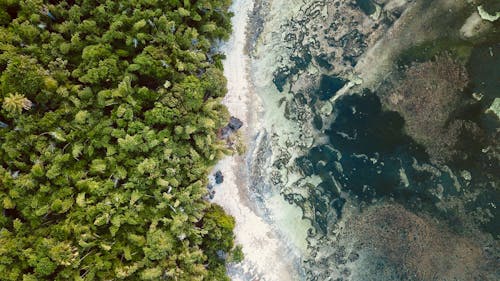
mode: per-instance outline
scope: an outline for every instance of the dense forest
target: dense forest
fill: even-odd
[[[241,250],[233,244],[234,219],[206,200],[209,169],[228,151],[216,133],[229,119],[227,111],[219,102],[227,90],[221,62],[223,57],[214,46],[230,34],[230,0],[140,0],[122,1],[100,0],[50,1],[34,0],[0,0],[0,276],[1,280],[227,280],[225,263],[241,259]]]

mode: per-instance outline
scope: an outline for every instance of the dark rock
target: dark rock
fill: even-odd
[[[227,126],[233,130],[234,131],[235,131],[241,128],[243,124],[243,122],[239,119],[235,117],[231,117]]]
[[[215,180],[216,184],[220,184],[223,183],[224,179],[224,178],[221,171],[217,171],[215,174]]]
[[[232,134],[238,130],[243,126],[243,122],[237,118],[232,116],[230,119],[228,124],[224,127],[220,129],[218,133],[218,137],[221,139],[225,139],[227,140],[230,136]]]
[[[208,189],[211,190],[213,189],[213,185],[209,183],[207,186]]]
[[[231,135],[233,131],[229,126],[224,126],[226,127],[223,127],[220,131],[219,135],[221,139],[226,139]]]
[[[209,188],[208,193],[205,198],[206,200],[210,200],[214,199],[215,194],[215,190],[211,189],[210,190]]]

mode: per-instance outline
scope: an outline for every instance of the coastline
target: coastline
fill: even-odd
[[[231,8],[234,13],[232,20],[233,26],[232,37],[222,47],[227,58],[223,61],[224,73],[228,81],[228,92],[223,100],[223,104],[227,107],[230,114],[243,121],[244,125],[241,130],[242,138],[247,147],[245,154],[225,157],[213,169],[220,170],[224,176],[224,182],[215,187],[216,191],[213,202],[219,204],[236,219],[235,233],[236,243],[242,245],[245,258],[241,263],[228,265],[228,273],[232,280],[267,280],[271,281],[288,280],[296,280],[298,275],[290,251],[270,219],[266,218],[265,211],[259,208],[255,199],[250,190],[250,165],[259,134],[263,127],[260,119],[262,111],[259,96],[254,92],[249,71],[251,67],[251,60],[247,50],[249,17],[254,8],[254,0],[235,0]]]
[[[353,7],[328,5],[321,1],[308,3],[278,0],[265,2],[258,0],[236,0],[232,7],[234,13],[232,38],[223,47],[226,57],[224,65],[229,91],[223,102],[231,114],[245,122],[241,132],[247,147],[246,154],[226,157],[214,168],[223,172],[226,181],[216,188],[215,202],[236,218],[235,234],[237,243],[242,245],[245,258],[242,264],[228,264],[228,272],[232,280],[322,280],[352,276],[355,280],[397,280],[401,268],[394,268],[392,262],[382,265],[390,271],[379,272],[376,258],[352,246],[352,241],[370,242],[379,235],[362,236],[364,231],[372,231],[378,227],[378,210],[360,213],[367,205],[357,197],[372,196],[368,187],[382,177],[393,180],[393,187],[402,190],[425,188],[434,196],[432,187],[422,187],[416,178],[411,178],[412,169],[420,173],[417,160],[407,162],[406,154],[400,152],[397,156],[400,162],[391,167],[392,155],[380,154],[378,148],[375,154],[351,152],[348,143],[363,141],[356,137],[357,130],[363,132],[363,125],[354,123],[356,118],[366,113],[364,102],[377,103],[366,99],[344,104],[340,97],[350,95],[358,99],[357,91],[363,87],[374,88],[391,74],[388,67],[400,51],[418,43],[421,38],[433,39],[440,31],[424,33],[408,41],[387,44],[389,38],[405,38],[404,30],[422,31],[419,23],[410,20],[420,13],[434,19],[435,12],[428,15],[419,9],[421,4],[400,2],[401,6],[387,8],[385,16],[393,21],[381,26],[379,18],[368,17],[360,10]],[[346,83],[332,96],[324,100],[312,98],[321,91],[323,76],[342,77]],[[332,143],[326,131],[338,117],[349,118],[349,124],[343,127],[337,124],[337,134],[349,142],[337,137]],[[429,218],[414,205],[405,216],[423,222],[419,225],[426,230]],[[350,232],[344,226],[354,224],[367,213],[369,218],[359,231]],[[400,210],[384,201],[374,197],[368,204]],[[328,18],[336,29],[329,31],[330,36],[322,36],[324,23]],[[459,191],[457,178],[447,166],[442,172],[453,179],[453,187]],[[433,240],[445,245],[443,237],[452,235],[432,232]],[[364,181],[363,189],[356,190],[356,177],[374,179]],[[444,205],[438,208],[445,210],[455,203],[441,201]],[[441,260],[440,253],[424,252],[425,256],[434,256]],[[344,20],[341,11],[346,11],[353,16]],[[432,182],[442,189],[441,178]],[[386,192],[385,186],[377,186],[377,192]],[[428,268],[439,273],[440,266]],[[313,42],[323,45],[316,51]],[[351,59],[360,62],[355,66],[351,64]],[[355,134],[344,133],[354,128]],[[403,244],[408,243],[405,239],[396,241]],[[297,59],[309,56],[310,61]],[[338,52],[332,58],[326,54]],[[319,126],[314,118],[320,116]],[[324,54],[326,63],[321,65]],[[371,161],[361,162],[363,157]],[[297,159],[306,160],[298,164]],[[463,263],[459,258],[455,264]],[[377,137],[370,133],[367,137]]]

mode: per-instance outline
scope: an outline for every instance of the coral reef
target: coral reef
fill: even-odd
[[[405,131],[418,142],[425,146],[428,153],[432,159],[441,162],[449,160],[457,153],[456,146],[461,134],[464,130],[470,133],[477,133],[478,129],[477,125],[469,121],[455,119],[453,115],[465,102],[463,91],[469,80],[465,67],[447,55],[436,56],[435,60],[419,63],[415,63],[405,69],[401,78],[394,80],[387,94],[382,95],[382,99],[390,110],[394,110],[401,114],[405,120]]]
[[[358,217],[352,219],[345,227],[342,235],[350,236],[354,234],[357,238],[354,247],[384,259],[400,268],[402,273],[417,280],[432,280],[437,277],[441,280],[489,280],[481,270],[482,263],[487,264],[486,254],[479,243],[472,239],[459,236],[452,232],[445,226],[435,222],[431,218],[413,213],[396,204],[389,204],[373,207],[365,211]]]
[[[433,219],[427,215],[414,213],[397,204],[385,202],[373,205],[361,211],[353,210],[344,219],[327,243],[321,244],[321,248],[309,262],[322,265],[329,264],[328,270],[316,271],[316,280],[411,280],[415,281],[436,280],[494,280],[499,272],[495,267],[495,257],[494,247],[498,247],[497,242],[488,240],[480,235],[474,237],[459,235],[440,222]]]
[[[311,1],[303,2],[285,17],[272,12],[275,1],[268,5],[260,3],[254,16],[263,15],[250,34],[256,47],[248,49],[262,71],[254,77],[266,111],[271,111],[269,125],[259,137],[252,164],[253,178],[252,190],[256,195],[278,192],[290,203],[302,208],[304,219],[312,221],[308,239],[310,255],[304,265],[307,280],[495,280],[495,272],[483,268],[482,259],[490,261],[484,247],[497,252],[498,246],[486,238],[472,242],[471,234],[499,236],[495,230],[498,214],[496,210],[498,177],[493,172],[498,165],[494,158],[495,143],[491,140],[495,129],[486,130],[482,119],[485,111],[484,104],[491,105],[493,94],[486,90],[495,86],[483,74],[496,65],[474,62],[483,72],[471,71],[469,65],[479,44],[488,51],[484,60],[494,61],[498,51],[490,45],[495,36],[495,25],[480,18],[476,7],[485,1],[428,0],[410,1],[399,0]],[[384,210],[379,202],[394,201]],[[358,208],[365,209],[360,215]]]

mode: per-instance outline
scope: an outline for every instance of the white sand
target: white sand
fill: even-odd
[[[267,219],[263,219],[256,211],[256,207],[249,198],[249,192],[247,176],[248,170],[242,156],[234,156],[223,159],[213,170],[220,170],[224,176],[224,182],[215,187],[216,194],[213,201],[221,206],[237,220],[235,229],[236,243],[243,245],[245,260],[239,264],[233,264],[229,266],[229,274],[233,280],[266,280],[271,281],[294,280],[295,271],[292,260],[289,256],[287,248],[278,236],[276,229]],[[232,8],[235,15],[232,20],[233,32],[231,39],[223,47],[227,58],[224,62],[224,73],[228,81],[228,93],[223,102],[228,108],[230,113],[244,122],[245,126],[241,129],[249,147],[260,126],[258,115],[261,110],[258,96],[252,91],[253,87],[248,78],[248,70],[250,66],[250,61],[244,50],[246,42],[246,31],[249,12],[253,10],[253,0],[234,0]]]

